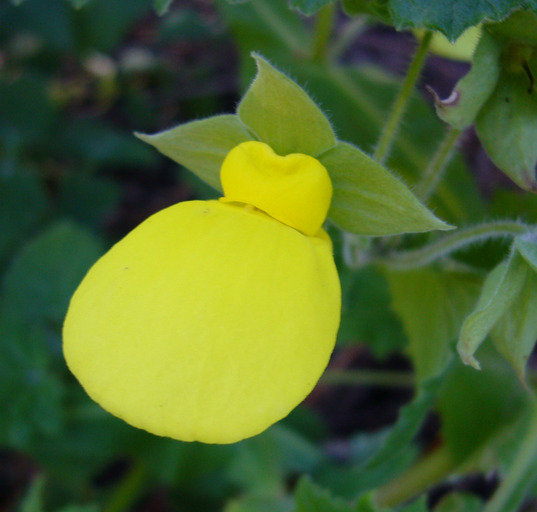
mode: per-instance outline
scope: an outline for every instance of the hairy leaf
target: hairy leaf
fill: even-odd
[[[152,145],[162,153],[191,171],[214,188],[221,191],[220,174],[220,167],[226,155],[231,149],[239,144],[253,139],[236,115],[222,115],[187,123],[153,135],[135,134],[142,140]]]
[[[337,146],[320,156],[319,159],[327,169],[330,175],[334,189],[332,204],[328,214],[329,218],[345,230],[362,235],[388,235],[412,232],[422,232],[436,229],[445,230],[452,228],[436,217],[424,206],[419,201],[405,185],[391,174],[380,164],[351,144],[339,142]]]
[[[440,31],[453,42],[458,37],[468,28],[484,21],[500,21],[515,9],[527,6],[537,11],[537,2],[533,0],[522,1],[518,0],[445,0],[441,2],[432,2],[428,0],[389,0],[390,10],[396,25],[398,29],[409,28],[426,28]]]
[[[258,55],[254,54],[258,69],[258,74],[240,103],[238,109],[238,114],[243,123],[263,142],[267,143],[278,155],[286,155],[292,153],[300,153],[316,156],[336,145],[336,138],[329,121],[309,96],[292,80],[269,64],[265,59]]]
[[[461,330],[457,348],[464,363],[478,369],[480,365],[474,354],[498,320],[503,316],[518,297],[528,273],[528,267],[517,253],[513,253],[507,262],[502,262],[489,274],[485,282],[478,301],[474,310],[465,320]]]

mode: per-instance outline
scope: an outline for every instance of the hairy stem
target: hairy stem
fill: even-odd
[[[423,201],[427,201],[434,193],[443,177],[446,169],[451,160],[458,141],[461,134],[461,130],[456,129],[449,127],[438,149],[430,163],[426,169],[421,179],[416,188],[416,193]]]
[[[327,51],[327,46],[333,31],[335,16],[335,3],[331,3],[324,6],[319,12],[316,18],[314,29],[312,47],[312,61],[319,62],[325,60]]]
[[[392,146],[399,129],[402,118],[406,110],[413,91],[422,69],[425,63],[428,49],[432,36],[432,31],[427,31],[420,42],[395,101],[376,148],[373,156],[379,163],[385,163],[389,155]]]
[[[399,252],[392,252],[385,258],[379,260],[379,263],[384,264],[396,270],[407,270],[422,267],[436,260],[476,243],[495,238],[500,238],[527,233],[531,228],[521,222],[513,221],[496,222],[486,223],[456,231],[445,236],[429,244],[417,249]]]
[[[377,371],[372,370],[328,370],[324,375],[320,384],[331,385],[348,385],[365,386],[388,387],[414,387],[414,379],[411,373],[405,372]]]

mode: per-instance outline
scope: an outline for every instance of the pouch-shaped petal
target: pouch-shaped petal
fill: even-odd
[[[107,410],[131,424],[157,434],[187,441],[196,440],[211,443],[231,443],[256,434],[287,415],[311,391],[327,364],[334,345],[340,314],[340,288],[329,238],[322,230],[317,237],[309,237],[261,212],[217,201],[193,201],[178,204],[155,214],[119,242],[93,266],[71,300],[64,326],[64,352],[68,365],[90,396]]]

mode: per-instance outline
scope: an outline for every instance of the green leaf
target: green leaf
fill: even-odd
[[[53,435],[59,432],[61,424],[63,389],[58,377],[52,369],[52,353],[50,345],[49,335],[32,317],[29,321],[17,319],[3,314],[0,318],[0,331],[2,335],[0,346],[0,404],[2,404],[2,413],[0,417],[0,444],[27,450],[36,437]]]
[[[441,374],[426,380],[421,385],[412,401],[403,407],[400,412],[396,423],[388,435],[382,446],[371,458],[365,466],[365,470],[370,471],[375,469],[396,459],[400,453],[404,451],[411,442],[421,426],[436,399],[439,388],[443,382],[448,370],[444,370]]]
[[[519,293],[516,299],[509,308],[501,317],[492,329],[491,336],[498,350],[510,363],[515,370],[521,382],[525,383],[525,372],[527,360],[531,354],[537,339],[537,272],[530,268]]]
[[[407,272],[389,272],[388,277],[393,299],[392,306],[401,319],[410,341],[408,349],[419,381],[436,374],[444,368],[452,354],[452,345],[457,339],[463,320],[470,312],[478,296],[480,281],[473,275],[429,269],[419,269]]]
[[[503,476],[502,480],[499,487],[485,508],[483,512],[496,512],[513,511],[518,510],[525,497],[528,490],[537,480],[537,410],[535,402],[530,405],[529,419],[522,435],[524,437],[516,439],[517,452],[514,459]]]
[[[334,2],[336,0],[288,0],[289,8],[295,9],[308,16],[312,15],[324,6]]]
[[[434,508],[434,512],[481,512],[484,503],[477,497],[475,495],[463,493],[450,493],[440,501],[438,505]]]
[[[535,272],[537,272],[537,242],[534,235],[530,235],[526,236],[519,236],[515,238],[515,247],[519,254],[525,259],[526,263],[532,267]]]
[[[15,258],[5,274],[0,291],[0,311],[7,316],[26,319],[34,324],[40,322],[48,322],[59,326],[63,320],[71,296],[88,269],[102,253],[101,244],[91,235],[82,229],[70,223],[62,222],[51,227],[27,243]]]
[[[460,130],[465,128],[472,124],[482,107],[494,91],[500,75],[500,60],[501,44],[484,30],[473,57],[471,70],[459,81],[451,94],[446,100],[441,100],[435,93],[435,104],[437,113],[441,119]]]
[[[245,495],[238,499],[229,502],[224,509],[224,512],[292,512],[292,503],[288,498],[282,497],[264,497]]]
[[[537,110],[537,92],[525,71],[521,69],[518,73],[505,71],[501,74],[495,91],[481,110],[476,120],[476,127],[478,135],[486,151],[494,163],[518,185],[522,188],[537,193],[536,167],[537,163]]]
[[[329,121],[312,99],[292,80],[269,64],[267,60],[256,54],[252,54],[258,66],[258,74],[238,106],[238,114],[240,118],[260,140],[268,144],[278,155],[286,155],[292,153],[300,153],[316,156],[336,145],[336,138]]]
[[[319,160],[327,169],[330,175],[334,190],[333,198],[328,217],[346,231],[364,235],[389,235],[413,232],[422,232],[436,229],[445,230],[452,228],[436,217],[425,207],[418,200],[406,186],[391,174],[380,164],[353,145],[341,141],[336,146],[320,156]]]
[[[429,510],[428,506],[427,505],[427,499],[425,496],[421,496],[410,504],[404,507],[399,511],[402,512],[428,512]]]
[[[10,252],[43,220],[48,207],[47,197],[43,186],[35,173],[25,169],[16,167],[9,173],[0,171],[0,264],[4,262]]]
[[[483,349],[480,355],[483,365],[483,370],[478,372],[459,363],[455,369],[447,377],[439,393],[438,408],[441,417],[442,433],[446,448],[457,463],[469,463],[480,455],[484,448],[488,447],[487,468],[496,466],[493,449],[509,434],[509,429],[524,416],[529,404],[529,396],[507,364],[497,353]]]
[[[295,507],[294,512],[381,512],[381,510],[375,506],[371,497],[366,495],[351,503],[332,495],[329,490],[323,488],[313,482],[307,477],[302,477],[298,483],[295,492]]]
[[[154,5],[157,12],[160,16],[164,15],[168,12],[173,0],[154,0]]]
[[[446,37],[452,41],[456,39],[468,28],[486,20],[493,21],[499,21],[506,17],[512,10],[517,9],[525,5],[531,6],[532,10],[537,10],[537,3],[533,0],[522,2],[518,0],[445,0],[441,2],[432,2],[428,0],[389,0],[390,9],[397,28],[399,29],[424,27],[442,32]]]
[[[507,261],[499,264],[488,276],[483,287],[478,301],[474,310],[465,320],[461,330],[457,348],[464,363],[480,370],[480,364],[473,355],[499,319],[506,313],[520,293],[528,273],[528,268],[521,256],[514,252]]]
[[[527,10],[518,10],[511,15],[506,19],[500,23],[488,24],[487,29],[496,37],[513,41],[522,44],[537,45],[537,13]]]
[[[343,6],[346,13],[350,16],[355,16],[363,14],[368,14],[376,17],[386,24],[393,25],[393,21],[387,5],[386,1],[364,0],[343,0]]]
[[[79,9],[86,5],[90,0],[70,0],[71,2],[71,3],[75,9]]]
[[[236,115],[222,115],[187,123],[153,135],[135,134],[142,140],[152,145],[162,153],[191,171],[214,188],[221,191],[220,174],[220,168],[223,161],[229,151],[239,144],[253,139]]]
[[[390,307],[390,293],[385,276],[373,266],[368,266],[354,271],[348,268],[344,263],[338,266],[342,289],[342,308],[340,328],[338,332],[338,342],[349,344],[358,342],[366,344],[375,356],[379,359],[385,358],[390,354],[401,350],[406,345],[406,340],[401,323]]]

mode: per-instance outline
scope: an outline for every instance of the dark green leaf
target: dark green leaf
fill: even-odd
[[[401,512],[428,512],[429,509],[427,505],[427,497],[423,496],[415,500],[410,504],[404,507],[399,511]]]
[[[233,500],[228,503],[223,512],[291,512],[293,506],[291,500],[286,497],[263,497],[246,495],[236,500]]]
[[[394,352],[401,350],[406,345],[406,340],[401,323],[390,307],[390,293],[386,279],[383,274],[371,266],[354,271],[352,271],[344,264],[339,269],[342,288],[342,316],[337,339],[346,344],[359,342],[366,344],[377,358],[384,358]]]
[[[154,0],[154,5],[157,12],[161,16],[167,13],[173,1],[174,0]]]
[[[286,155],[292,153],[300,153],[316,156],[336,145],[336,138],[329,121],[312,99],[293,81],[275,68],[259,55],[253,54],[258,67],[258,73],[239,105],[237,112],[242,122],[263,142],[267,143],[278,155]]]
[[[439,403],[443,434],[447,450],[451,453],[457,463],[469,462],[479,455],[482,449],[488,445],[492,451],[495,444],[501,442],[502,436],[507,435],[509,427],[519,420],[528,406],[529,396],[507,364],[499,355],[488,350],[482,350],[480,354],[483,370],[478,372],[459,363],[455,371],[449,374],[440,392]],[[488,452],[489,465],[494,463],[493,452]]]
[[[452,228],[436,217],[425,207],[420,202],[404,184],[392,175],[380,164],[353,145],[339,141],[337,145],[319,157],[320,162],[328,169],[333,185],[334,193],[328,217],[345,230],[364,235],[388,235],[412,232],[422,232],[436,229],[445,230]]]
[[[295,507],[294,512],[381,512],[381,510],[374,505],[372,499],[368,496],[364,496],[353,502],[348,502],[331,494],[329,490],[323,488],[313,482],[307,477],[302,477],[295,490]]]
[[[427,269],[421,269],[407,272],[389,272],[388,277],[393,299],[393,308],[401,319],[410,340],[408,349],[419,381],[434,375],[444,368],[452,353],[452,347],[458,336],[463,320],[470,312],[479,294],[480,280],[472,275]]]
[[[152,145],[161,152],[175,161],[187,168],[214,188],[221,191],[220,174],[220,167],[226,155],[231,149],[239,144],[253,139],[236,115],[222,115],[184,124],[168,130],[153,135],[135,134],[142,140]]]
[[[411,402],[403,407],[400,412],[396,424],[390,432],[383,445],[373,456],[368,462],[366,466],[366,470],[372,470],[395,459],[411,442],[428,414],[437,396],[437,393],[443,381],[448,370],[440,374],[423,382],[416,395]]]
[[[441,32],[452,41],[456,39],[468,28],[484,21],[499,21],[506,17],[511,11],[526,5],[537,11],[537,3],[533,0],[522,2],[518,0],[446,0],[442,2],[432,2],[428,0],[389,0],[390,10],[396,25],[398,29],[423,27]]]
[[[0,265],[8,256],[10,251],[23,241],[28,234],[41,223],[48,208],[47,198],[43,187],[34,171],[16,167],[7,172],[0,171]]]
[[[497,40],[484,31],[473,57],[471,70],[457,84],[449,98],[442,100],[435,95],[436,111],[441,119],[458,129],[463,129],[472,124],[481,109],[493,92],[500,75],[500,60],[501,46]]]
[[[537,163],[537,122],[537,91],[523,67],[512,72],[503,71],[500,76],[499,81],[494,92],[482,108],[476,120],[476,126],[479,137],[485,149],[495,164],[517,184],[524,189],[537,193],[536,167]]]
[[[14,259],[3,280],[1,290],[0,312],[12,317],[26,319],[36,325],[40,322],[49,322],[58,327],[63,320],[71,295],[92,263],[99,257],[102,251],[100,243],[91,235],[75,225],[65,222],[54,225],[29,242]]]
[[[25,449],[39,436],[57,434],[61,426],[61,402],[63,395],[63,390],[57,375],[52,371],[52,354],[46,332],[37,323],[18,320],[4,314],[0,319],[0,404],[2,404],[2,413],[0,417],[0,444]]]
[[[480,512],[483,507],[483,503],[479,498],[472,494],[456,493],[450,493],[440,501],[438,505],[434,508],[434,512]]]

